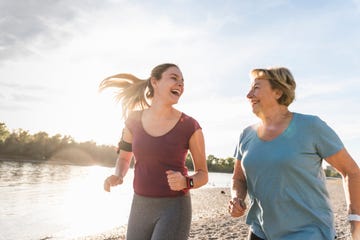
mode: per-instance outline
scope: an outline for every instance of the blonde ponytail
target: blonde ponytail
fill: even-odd
[[[123,117],[126,119],[128,115],[131,111],[145,109],[149,107],[149,104],[146,97],[146,92],[148,85],[149,80],[143,80],[138,78],[131,74],[119,74],[108,77],[101,82],[99,86],[99,91],[103,91],[106,88],[113,87],[119,89],[115,97],[118,102],[121,102]]]
[[[166,71],[169,67],[174,67],[178,68],[178,66],[174,64],[170,63],[165,63],[157,66],[151,71],[151,76],[146,80],[142,80],[131,74],[119,74],[108,77],[101,82],[99,86],[99,92],[106,88],[113,87],[120,89],[119,90],[115,97],[118,102],[121,102],[122,108],[123,117],[126,119],[128,115],[131,111],[138,110],[142,110],[150,107],[149,101],[154,97],[154,89],[151,84],[150,80],[153,76],[156,80],[160,80],[162,76],[162,73]]]

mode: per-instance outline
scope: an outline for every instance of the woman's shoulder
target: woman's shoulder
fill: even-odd
[[[314,131],[314,129],[318,129],[321,128],[326,125],[326,122],[316,115],[308,114],[294,113],[294,124],[300,128],[305,129],[309,129],[312,131]]]
[[[181,116],[179,121],[182,125],[191,126],[195,128],[196,129],[197,129],[201,128],[200,124],[196,119],[191,116],[186,114],[183,112],[181,112]]]
[[[301,113],[293,112],[294,117],[296,120],[300,120],[302,122],[306,121],[307,122],[315,122],[320,120],[320,118],[316,115],[309,114],[305,114]]]
[[[129,112],[127,119],[136,119],[141,117],[143,110],[136,110]]]
[[[183,112],[181,112],[181,118],[192,120],[195,120],[196,122],[196,119],[189,115]]]
[[[181,112],[181,118],[180,116],[181,121],[194,122],[192,123],[196,122],[194,123],[199,123],[195,118],[183,112]]]
[[[125,118],[125,122],[127,125],[132,123],[141,121],[141,117],[143,110],[135,110],[137,111],[133,111],[129,112],[129,113],[126,119]]]
[[[250,125],[249,125],[244,128],[241,133],[241,135],[246,136],[251,136],[257,133],[257,130],[260,124],[261,123],[255,123]]]

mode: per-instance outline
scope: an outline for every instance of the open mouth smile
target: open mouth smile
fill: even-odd
[[[181,91],[177,89],[173,89],[172,91],[171,89],[171,93],[179,97],[181,95]]]

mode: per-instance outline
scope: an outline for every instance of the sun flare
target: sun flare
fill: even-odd
[[[75,177],[68,186],[65,194],[64,195],[64,200],[60,217],[67,221],[68,225],[72,227],[59,234],[65,237],[72,237],[89,235],[102,232],[126,224],[130,208],[130,205],[132,197],[132,191],[131,182],[127,182],[113,189],[111,193],[105,192],[103,189],[103,181],[108,175],[112,173],[113,169],[106,168],[97,166],[93,166],[86,177]]]

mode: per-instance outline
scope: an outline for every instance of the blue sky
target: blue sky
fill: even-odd
[[[166,62],[179,64],[185,79],[185,93],[176,107],[199,121],[204,131],[207,153],[220,157],[232,156],[241,129],[252,123],[257,122],[245,97],[250,85],[248,74],[252,68],[275,66],[285,66],[291,70],[297,83],[296,100],[290,107],[292,111],[317,115],[327,122],[339,135],[354,158],[360,163],[360,112],[359,108],[360,72],[360,0],[309,1],[261,0],[230,1],[190,0],[144,1],[109,0],[99,1],[81,0],[37,1],[0,1],[0,121],[5,123],[10,130],[21,128],[32,133],[43,131],[53,134],[71,135],[78,141],[93,140],[100,144],[117,144],[123,125],[121,117],[121,107],[114,102],[112,89],[99,94],[96,89],[102,79],[113,74],[127,72],[146,79],[154,65]]]

